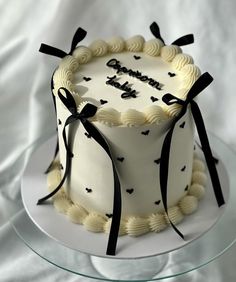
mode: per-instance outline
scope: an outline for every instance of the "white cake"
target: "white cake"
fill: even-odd
[[[182,52],[181,48],[176,45],[165,45],[162,38],[153,38],[147,41],[140,35],[125,40],[119,36],[106,41],[100,40],[93,41],[88,47],[81,45],[75,48],[67,55],[63,57],[53,76],[53,93],[56,107],[58,126],[59,153],[48,174],[48,183],[49,191],[54,191],[65,175],[63,186],[53,197],[55,208],[60,212],[67,214],[70,220],[76,223],[83,224],[88,231],[110,233],[110,227],[113,219],[114,201],[114,177],[111,160],[103,148],[84,127],[82,120],[77,117],[90,104],[97,106],[96,113],[87,120],[99,131],[103,139],[107,142],[120,184],[121,198],[121,215],[119,235],[127,234],[133,236],[138,236],[151,231],[158,232],[166,228],[170,223],[174,225],[180,222],[185,216],[197,210],[199,200],[203,197],[207,180],[204,162],[199,159],[194,141],[194,126],[191,110],[188,105],[183,116],[179,117],[182,107],[178,102],[168,105],[163,98],[168,92],[184,102],[189,91],[201,75],[199,68],[195,65],[192,57]],[[160,185],[160,165],[164,139],[176,120],[170,147],[170,151],[166,201],[167,208],[165,209],[163,194]],[[68,118],[73,115],[65,101],[69,98],[75,101],[77,116],[70,125],[65,125]],[[68,149],[73,155],[67,172],[68,160]],[[66,136],[63,137],[63,129]]]

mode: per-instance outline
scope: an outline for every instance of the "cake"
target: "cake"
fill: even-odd
[[[109,237],[107,254],[115,254],[117,235],[139,236],[151,232],[159,232],[171,225],[180,236],[185,236],[175,227],[186,216],[197,210],[199,200],[204,196],[207,179],[205,162],[198,153],[200,146],[194,142],[197,103],[192,99],[213,81],[208,73],[201,75],[199,67],[195,65],[192,57],[184,53],[180,47],[193,42],[193,35],[186,35],[167,46],[162,38],[157,24],[153,23],[150,28],[154,37],[147,41],[139,34],[126,40],[118,36],[108,40],[95,40],[89,46],[77,45],[87,33],[79,27],[73,39],[70,53],[42,44],[39,51],[62,58],[52,77],[52,91],[56,109],[58,134],[58,148],[56,156],[47,172],[47,181],[50,194],[39,200],[39,204],[51,197],[57,211],[64,213],[74,223],[83,224],[88,231],[109,233]],[[202,149],[206,157],[208,166],[219,205],[224,202],[213,158],[201,124],[196,127],[201,133]]]

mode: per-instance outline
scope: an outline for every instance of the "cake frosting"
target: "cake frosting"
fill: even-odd
[[[62,59],[52,78],[52,89],[57,113],[59,150],[57,159],[53,163],[48,174],[48,184],[56,210],[67,215],[72,222],[84,225],[87,231],[111,233],[115,213],[120,203],[120,218],[117,226],[120,235],[140,236],[148,232],[160,232],[170,224],[180,234],[175,226],[186,216],[197,210],[199,201],[204,195],[207,181],[205,163],[194,152],[194,126],[191,108],[185,102],[201,75],[200,69],[195,65],[192,57],[182,51],[180,46],[193,42],[191,35],[181,38],[170,45],[166,45],[160,34],[155,22],[150,28],[155,37],[147,41],[139,34],[126,40],[119,36],[106,40],[97,39],[88,46],[74,46],[68,54],[63,51],[58,53]],[[171,137],[167,165],[163,173],[167,175],[166,189],[163,179],[162,157],[167,137]],[[93,104],[94,113],[85,119],[84,114]],[[80,29],[81,37],[79,41],[85,36],[84,31]],[[44,53],[53,54],[50,50]]]

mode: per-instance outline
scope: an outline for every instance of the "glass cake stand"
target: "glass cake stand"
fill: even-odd
[[[213,149],[219,158],[224,164],[228,173],[229,178],[230,196],[227,205],[223,214],[214,226],[207,232],[199,238],[179,249],[163,254],[144,258],[130,259],[104,258],[90,255],[65,247],[42,232],[31,220],[24,209],[10,220],[15,231],[22,241],[35,253],[50,263],[62,269],[78,275],[99,280],[114,281],[151,281],[160,280],[177,276],[193,271],[191,275],[191,281],[199,281],[198,272],[193,270],[195,270],[213,261],[228,250],[234,243],[236,239],[236,190],[232,188],[236,185],[236,176],[235,172],[236,164],[236,154],[225,144],[218,138],[209,133],[210,142]],[[203,281],[209,281],[206,276]]]

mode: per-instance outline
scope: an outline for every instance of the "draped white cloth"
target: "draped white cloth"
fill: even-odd
[[[69,50],[72,37],[77,27],[80,26],[89,32],[83,44],[89,43],[94,39],[111,37],[115,35],[122,35],[125,39],[135,34],[141,34],[147,39],[152,37],[149,28],[150,22],[157,21],[160,26],[162,35],[166,42],[170,43],[179,37],[188,33],[195,33],[195,44],[183,47],[186,53],[190,53],[201,70],[210,72],[215,79],[214,83],[199,96],[199,102],[208,130],[213,132],[232,148],[236,150],[236,133],[234,126],[236,119],[235,104],[236,100],[235,96],[236,30],[236,1],[204,0],[193,1],[183,0],[168,1],[164,0],[133,0],[129,1],[75,0],[64,1],[60,0],[26,0],[22,1],[12,0],[0,0],[0,25],[1,29],[0,38],[0,111],[0,281],[8,282],[17,281],[86,281],[90,280],[59,269],[43,260],[26,247],[13,231],[8,221],[9,217],[22,209],[20,193],[20,180],[25,167],[30,157],[26,149],[43,137],[55,131],[56,123],[50,92],[50,75],[59,62],[59,58],[47,56],[38,52],[41,41],[66,51]],[[196,281],[207,281],[203,278],[210,273],[215,277],[212,281],[235,281],[236,247],[232,247],[227,253],[198,272],[202,279]],[[195,281],[193,272],[168,281]]]

